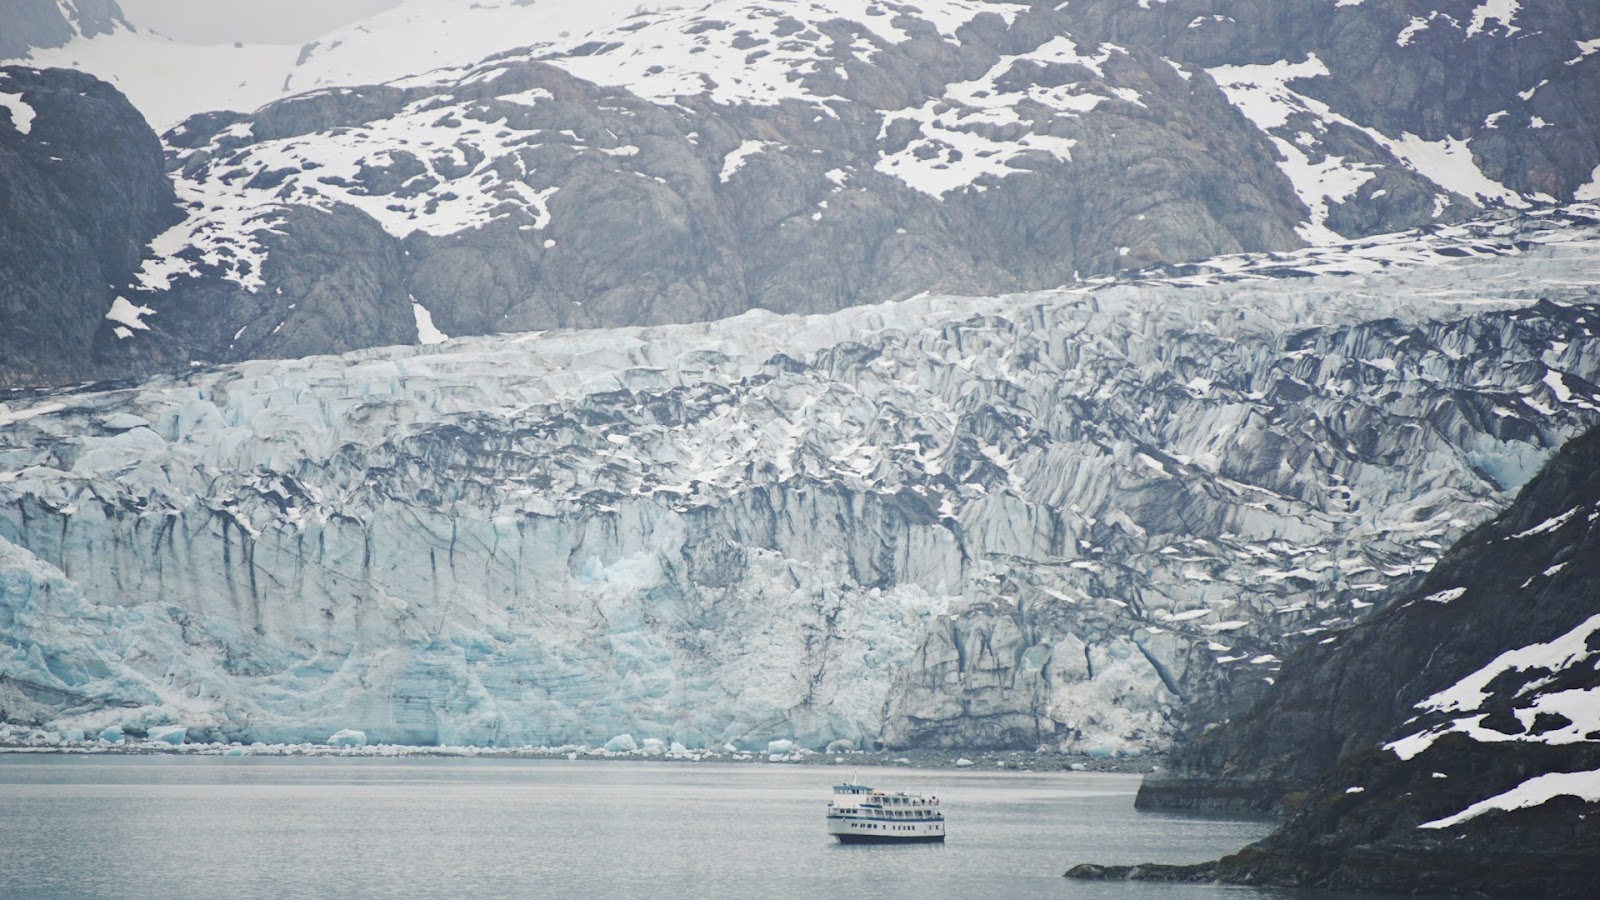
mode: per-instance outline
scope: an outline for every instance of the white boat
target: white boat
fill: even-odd
[[[855,783],[835,785],[827,813],[828,832],[842,843],[898,843],[943,842],[945,838],[945,819],[937,797],[899,792],[886,792]]]

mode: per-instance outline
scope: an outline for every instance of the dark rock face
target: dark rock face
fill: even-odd
[[[76,35],[92,36],[107,33],[120,24],[125,24],[120,9],[113,0],[78,0],[68,11],[56,0],[0,0],[0,20],[5,24],[0,30],[0,59],[23,57],[33,48],[62,47]]]
[[[1137,802],[1144,808],[1234,808],[1284,812],[1340,759],[1370,751],[1414,714],[1417,702],[1454,683],[1509,647],[1549,640],[1600,610],[1591,554],[1585,554],[1594,524],[1586,518],[1600,494],[1600,480],[1593,466],[1600,438],[1593,433],[1562,451],[1501,518],[1471,534],[1429,574],[1413,594],[1367,622],[1289,657],[1274,688],[1250,712],[1178,749],[1167,773],[1147,779]],[[1557,529],[1512,541],[1508,537],[1587,502],[1592,506]],[[1416,602],[1467,585],[1466,594],[1448,602]],[[1544,569],[1564,564],[1553,576],[1543,576]],[[1526,602],[1502,602],[1507,597],[1526,598]]]
[[[1600,430],[1567,444],[1503,516],[1467,535],[1413,591],[1372,619],[1294,654],[1286,663],[1277,684],[1252,711],[1181,748],[1169,774],[1149,778],[1138,797],[1141,808],[1260,808],[1292,811],[1286,825],[1262,842],[1215,864],[1214,877],[1231,882],[1390,890],[1444,890],[1510,896],[1590,896],[1600,872],[1600,804],[1592,783],[1600,763],[1600,729],[1593,720],[1600,680],[1593,662],[1600,635]],[[1179,871],[1143,869],[1136,877],[1187,877]]]
[[[110,345],[110,352],[120,352],[125,363],[143,372],[179,368],[194,359],[292,358],[342,352],[363,347],[412,343],[417,333],[407,296],[398,274],[402,266],[400,250],[368,218],[352,208],[339,206],[327,211],[301,208],[288,211],[280,225],[282,259],[294,259],[294,266],[280,275],[274,271],[276,260],[270,261],[267,276],[275,276],[273,290],[248,291],[226,281],[200,281],[190,291],[176,292],[156,307],[159,314],[143,319],[149,330],[127,346]]]
[[[31,47],[51,47],[64,45],[71,38],[73,31],[61,12],[59,4],[53,0],[6,0],[3,9],[7,27],[0,29],[0,58],[13,58],[26,54]]]
[[[105,355],[117,353],[117,339],[105,317],[151,239],[179,219],[171,183],[164,175],[160,143],[136,110],[112,86],[79,72],[0,67],[0,91],[19,98],[24,112],[0,112],[0,251],[0,386],[48,383],[126,371],[122,362],[107,363]]]
[[[1330,76],[1296,81],[1294,87],[1346,117],[1396,139],[1408,132],[1430,142],[1452,137],[1468,143],[1473,159],[1487,176],[1518,191],[1566,198],[1590,180],[1600,152],[1600,121],[1582,112],[1600,106],[1600,59],[1584,54],[1577,43],[1600,35],[1600,7],[1585,0],[1567,0],[1519,8],[1506,21],[1493,17],[1482,3],[1421,0],[1371,0],[1358,4],[1337,4],[1315,0],[1174,0],[1166,3],[1132,4],[1109,0],[1071,3],[1063,12],[1076,35],[1154,49],[1171,59],[1201,67],[1298,62],[1315,54]],[[1338,155],[1351,151],[1328,144],[1321,152]]]

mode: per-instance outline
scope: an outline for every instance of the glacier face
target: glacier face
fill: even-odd
[[[1558,443],[1600,414],[1596,209],[1373,239],[1350,247],[1218,259],[1169,273],[996,298],[927,297],[806,317],[753,313],[709,324],[526,334],[206,369],[146,382],[13,396],[0,409],[0,717],[66,729],[186,724],[191,737],[294,742],[357,728],[379,743],[594,744],[622,732],[698,745],[846,739],[895,745],[1039,745],[1108,752],[1163,746],[1184,709],[1203,722],[1255,697],[1287,649],[1361,615],[1392,586],[1428,569],[1444,545],[1497,510]]]

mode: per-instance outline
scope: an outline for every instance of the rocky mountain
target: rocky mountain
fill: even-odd
[[[139,269],[149,241],[182,218],[164,170],[161,145],[135,109],[111,86],[79,72],[0,67],[0,248],[0,363],[0,387],[57,382],[65,377],[122,374],[126,365],[97,358],[114,338],[106,316],[119,317],[133,305],[115,289]]]
[[[129,28],[114,0],[6,0],[0,8],[6,26],[0,30],[0,60],[25,57],[35,52],[65,47],[75,41],[91,40],[115,34]]]
[[[1269,685],[1294,646],[1324,639],[1434,567],[1443,548],[1501,508],[1556,446],[1600,418],[1598,211],[1580,207],[1289,253],[1245,255],[1049,292],[969,299],[929,296],[808,316],[754,312],[713,323],[483,337],[322,357],[202,367],[144,382],[11,396],[0,410],[0,717],[59,729],[187,725],[193,737],[301,741],[356,727],[376,741],[513,745],[603,741],[621,732],[702,746],[770,740],[1069,749],[1110,754],[1165,747],[1181,727],[1238,714]]]
[[[1369,620],[1302,649],[1285,663],[1278,683],[1249,714],[1213,731],[1181,752],[1178,777],[1152,778],[1140,800],[1171,805],[1241,797],[1248,786],[1262,800],[1287,798],[1294,815],[1267,839],[1215,864],[1197,867],[1138,867],[1144,877],[1408,892],[1417,890],[1515,897],[1588,897],[1600,872],[1600,679],[1595,666],[1600,620],[1600,431],[1592,431],[1566,445],[1507,511],[1453,547],[1414,590]],[[1080,875],[1123,877],[1127,871],[1090,869]]]
[[[226,51],[249,57],[259,48],[213,48],[193,63],[228,75],[150,90],[147,95],[244,105],[311,88],[253,111],[198,113],[165,133],[169,169],[187,218],[154,241],[139,274],[112,284],[140,314],[101,353],[108,370],[132,373],[531,329],[655,324],[723,318],[751,309],[814,313],[939,291],[985,295],[1245,251],[1269,251],[1467,219],[1483,208],[1519,208],[1600,196],[1600,128],[1586,111],[1600,103],[1596,12],[1581,0],[1524,10],[1503,4],[1213,0],[1158,3],[821,0],[781,4],[725,0],[681,7],[629,3],[456,3],[414,0],[236,81]],[[34,54],[35,61],[81,64],[141,96],[127,41],[156,38],[120,31]],[[238,83],[271,87],[246,103],[207,92]],[[89,374],[66,364],[45,379],[59,383]]]
[[[1334,183],[1389,169],[1378,147],[1414,164],[1437,181],[1466,195],[1495,196],[1498,185],[1526,197],[1562,197],[1594,189],[1600,126],[1588,112],[1600,99],[1593,55],[1600,50],[1600,9],[1582,0],[1526,5],[1496,0],[1289,0],[1282,2],[1195,0],[1131,4],[1107,0],[1074,1],[1063,10],[1075,35],[1153,48],[1167,57],[1208,70],[1254,123],[1271,133],[1288,169],[1305,165]],[[1331,220],[1358,228],[1363,207],[1397,201],[1395,195],[1375,196],[1389,185],[1363,179],[1346,210],[1330,210]]]

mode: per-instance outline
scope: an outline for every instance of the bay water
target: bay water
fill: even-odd
[[[939,795],[949,823],[946,843],[906,846],[838,845],[823,829],[832,784],[852,778],[849,766],[489,759],[242,757],[0,754],[0,895],[15,897],[225,896],[232,897],[945,897],[1309,897],[1304,893],[1179,885],[1081,883],[1060,877],[1073,863],[1198,862],[1231,852],[1271,830],[1268,821],[1140,813],[1132,808],[1139,775],[862,768],[859,781],[878,787]]]

